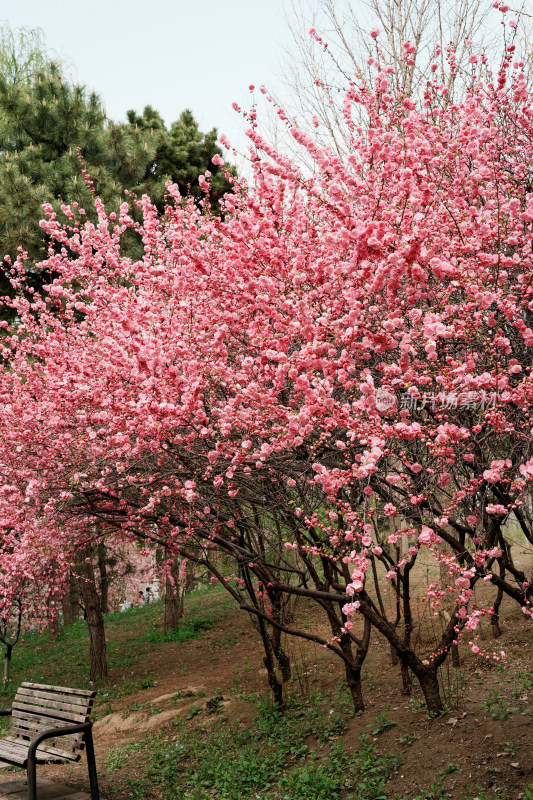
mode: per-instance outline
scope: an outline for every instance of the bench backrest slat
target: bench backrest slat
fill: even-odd
[[[74,689],[69,687],[65,687],[43,684],[36,684],[28,682],[22,682],[21,687],[32,689],[41,689],[45,691],[56,692],[62,694],[76,695],[81,697],[85,697],[89,699],[94,699],[96,692],[95,690],[88,690]]]
[[[22,683],[12,703],[12,714],[9,734],[30,741],[46,729],[63,727],[86,722],[91,712],[96,692],[42,684]],[[83,733],[59,737],[48,741],[55,743],[63,749],[76,751],[83,748]]]
[[[34,689],[29,689],[23,685],[18,689],[16,697],[20,698],[23,697],[33,698],[46,701],[53,703],[57,702],[74,708],[66,710],[77,710],[81,707],[86,709],[92,705],[93,698],[80,697],[72,695],[65,695],[58,692],[52,693]]]

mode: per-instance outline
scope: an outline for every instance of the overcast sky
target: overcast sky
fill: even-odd
[[[71,64],[73,78],[100,93],[109,117],[119,122],[130,108],[140,111],[149,103],[158,110],[169,124],[186,108],[190,108],[203,131],[216,127],[238,145],[242,142],[242,123],[231,107],[233,100],[241,103],[249,97],[248,84],[266,84],[274,91],[280,85],[284,50],[292,44],[286,18],[284,0],[128,0],[92,0],[82,3],[65,0],[21,0],[0,5],[0,16],[12,26],[40,27],[44,33],[48,47]]]

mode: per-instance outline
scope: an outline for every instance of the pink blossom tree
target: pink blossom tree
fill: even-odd
[[[481,617],[495,612],[473,596],[477,583],[493,586],[515,600],[530,617],[533,584],[515,558],[503,524],[512,513],[530,544],[533,538],[527,499],[532,481],[530,348],[533,344],[531,263],[533,207],[529,158],[533,130],[532,109],[521,62],[514,63],[510,46],[497,76],[482,76],[474,59],[464,102],[445,103],[446,86],[440,77],[429,83],[421,104],[393,88],[391,69],[376,61],[374,83],[354,80],[344,100],[344,120],[353,150],[344,161],[289,121],[290,134],[316,166],[309,175],[259,136],[254,109],[249,114],[254,180],[224,200],[222,219],[203,213],[169,186],[169,205],[161,217],[146,197],[140,202],[144,223],[136,226],[124,207],[109,215],[97,199],[98,224],[85,223],[82,209],[63,207],[64,222],[49,208],[44,226],[53,243],[45,268],[57,275],[43,299],[24,291],[23,256],[12,267],[17,322],[3,337],[0,428],[5,445],[1,460],[0,515],[20,565],[41,547],[66,561],[94,541],[96,526],[110,542],[146,541],[209,567],[246,611],[275,630],[318,640],[343,660],[356,708],[363,708],[360,674],[373,626],[389,643],[403,664],[405,689],[413,672],[433,713],[442,709],[437,670],[461,637],[479,653],[475,630]],[[446,597],[453,609],[429,650],[413,639],[413,585],[420,583],[422,555],[434,558],[438,577],[422,591],[434,614]],[[331,639],[290,625],[282,611],[290,594],[309,597],[327,614]],[[120,254],[121,235],[134,226],[143,239],[145,258],[134,263]],[[264,644],[283,671],[284,655],[277,633]],[[219,553],[234,561],[234,579],[229,582],[216,564]],[[354,105],[368,119],[364,128],[353,123]],[[210,174],[206,172],[204,210],[208,210]],[[394,608],[387,607],[385,586],[391,586]]]

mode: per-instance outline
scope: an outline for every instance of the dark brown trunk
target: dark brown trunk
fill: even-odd
[[[283,682],[289,681],[291,677],[291,663],[290,658],[284,650],[280,644],[274,651],[276,659],[279,665],[281,672]]]
[[[79,583],[86,613],[89,632],[90,646],[90,681],[96,681],[107,676],[106,643],[104,621],[98,593],[96,589],[95,577],[90,552],[86,552],[78,565]]]
[[[364,712],[365,708],[362,689],[361,672],[361,668],[350,667],[345,661],[345,669],[346,679],[352,698],[355,713],[360,713]]]
[[[283,684],[277,677],[271,656],[269,655],[264,657],[264,663],[267,670],[268,678],[268,682],[273,694],[274,703],[277,708],[281,710],[284,708],[283,688]]]
[[[402,662],[401,665],[402,691],[403,695],[410,696],[412,692],[412,683],[411,674],[409,668],[406,664]]]
[[[500,638],[502,631],[501,632],[499,612],[503,597],[503,587],[499,585],[496,599],[494,603],[493,612],[491,616],[491,626],[493,634],[496,638]],[[506,570],[500,563],[500,577],[503,581],[505,578]]]
[[[109,576],[108,574],[106,557],[107,557],[105,544],[101,543],[98,545],[97,552],[98,568],[100,579],[100,603],[102,614],[107,614],[109,611]]]
[[[455,668],[460,668],[461,664],[458,646],[457,644],[451,644],[451,654],[452,666]]]
[[[71,572],[69,575],[68,589],[62,599],[63,624],[66,626],[72,625],[79,616],[80,604],[80,593],[79,586]]]
[[[411,648],[411,636],[413,629],[413,622],[410,601],[410,569],[406,565],[401,579],[403,586],[403,610],[405,639],[405,643],[410,650]],[[412,691],[412,683],[410,671],[406,662],[402,661],[401,666],[402,688],[402,694],[409,696]]]
[[[280,668],[283,683],[291,679],[291,665],[290,658],[285,651],[282,644],[282,632],[277,628],[273,627],[271,631],[272,650]],[[285,622],[284,615],[284,611],[282,597],[279,593],[273,593],[271,596],[272,607],[271,611],[273,618],[282,624]]]
[[[273,694],[274,703],[277,708],[281,710],[284,708],[283,687],[283,683],[277,677],[273,655],[272,644],[267,632],[264,620],[259,617],[258,622],[259,630],[263,644],[265,655],[263,661],[267,672],[268,682]]]
[[[183,595],[184,593],[180,585],[179,579],[180,563],[177,555],[173,560],[170,568],[171,578],[167,576],[165,580],[164,626],[165,633],[178,630],[183,616],[183,604],[184,600]]]
[[[331,628],[334,636],[339,639],[339,643],[345,657],[344,662],[346,679],[352,698],[355,713],[360,713],[365,710],[365,706],[363,697],[361,677],[361,669],[367,654],[370,642],[371,625],[368,620],[364,619],[364,629],[363,638],[356,643],[352,641],[348,635],[342,632],[340,627],[331,615],[330,620]],[[353,655],[353,649],[354,643],[356,648],[356,656]]]
[[[420,672],[417,676],[424,695],[428,712],[432,716],[440,715],[443,711],[443,707],[437,673],[432,670],[427,669]]]

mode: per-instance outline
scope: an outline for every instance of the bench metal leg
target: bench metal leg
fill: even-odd
[[[37,796],[36,777],[36,762],[35,757],[29,756],[27,763],[27,771],[28,793],[28,800],[36,800]]]
[[[85,735],[85,740],[87,761],[91,795],[92,800],[100,800],[97,776],[92,730],[90,729]],[[29,800],[34,800],[30,796]]]

